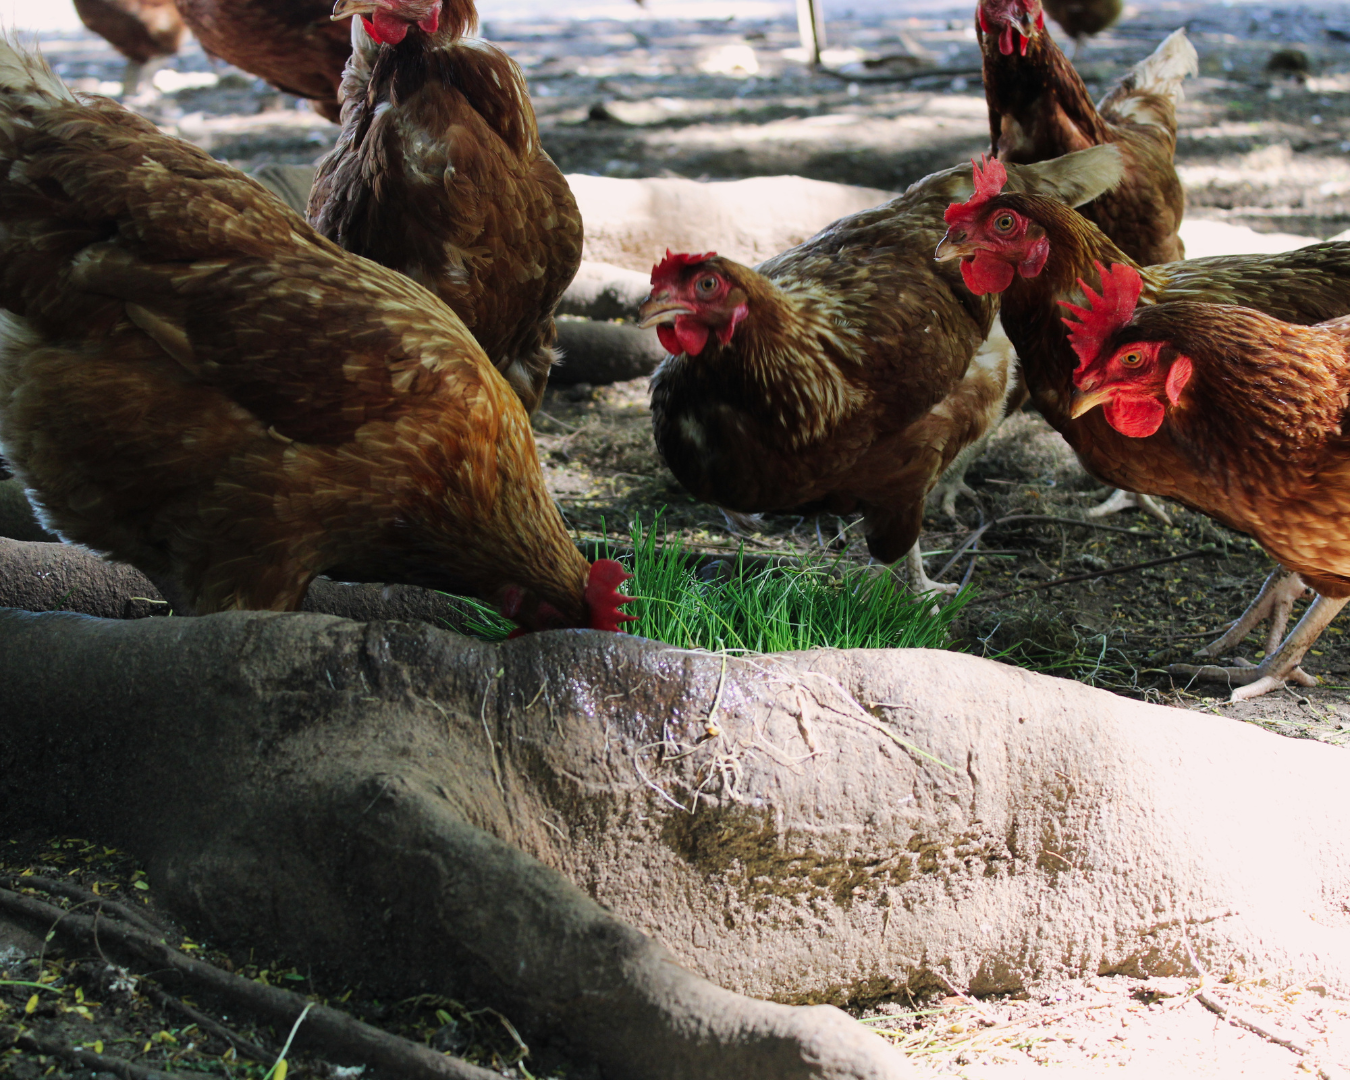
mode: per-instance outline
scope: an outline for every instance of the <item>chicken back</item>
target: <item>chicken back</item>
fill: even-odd
[[[518,66],[495,46],[462,36],[475,20],[472,5],[451,8],[421,0],[339,0],[337,11],[360,15],[352,21],[353,51],[343,84],[343,130],[333,151],[320,162],[309,206],[309,218],[319,231],[347,249],[402,272],[432,290],[458,314],[531,412],[538,406],[556,353],[555,307],[581,262],[582,219],[566,180],[541,145],[526,82]]]
[[[358,568],[371,580],[405,581],[481,596],[529,628],[619,625],[615,565],[588,566],[571,541],[544,484],[527,414],[458,318],[432,295],[403,276],[340,250],[253,181],[103,98],[76,99],[38,58],[0,40],[0,356],[0,451],[24,483],[49,529],[146,571],[180,610],[296,609],[313,577],[336,565]]]

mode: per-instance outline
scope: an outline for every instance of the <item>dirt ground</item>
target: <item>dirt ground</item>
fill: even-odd
[[[485,33],[512,53],[528,73],[546,145],[565,171],[628,177],[671,175],[717,179],[784,173],[895,190],[988,144],[971,13],[964,3],[947,12],[830,20],[827,62],[838,74],[810,74],[793,55],[797,32],[792,21],[499,21],[485,4]],[[984,533],[970,580],[976,592],[959,624],[955,646],[1159,702],[1229,715],[1293,737],[1350,743],[1350,653],[1343,628],[1333,625],[1305,665],[1324,685],[1230,706],[1221,687],[1177,684],[1163,670],[1240,612],[1271,566],[1254,543],[1174,506],[1172,527],[1131,511],[1084,526],[1082,512],[1105,495],[1039,417],[1023,412],[1005,424],[967,478],[979,498],[958,503],[958,522],[931,511],[923,541],[935,576],[970,528],[1018,514],[1065,520],[1005,522]],[[1201,76],[1187,88],[1178,156],[1192,215],[1263,230],[1329,238],[1350,226],[1350,8],[1152,3],[1088,45],[1079,63],[1095,94],[1175,27],[1186,24],[1201,56]],[[1014,1000],[882,1004],[867,1021],[931,1068],[970,1077],[1019,1075],[1052,1065],[1063,1075],[1159,1076],[1183,1069],[1197,1076],[1341,1075],[1350,1065],[1350,1005],[1318,987],[1282,987],[1278,977],[1235,985],[1216,972],[1189,980],[1088,979]],[[771,516],[755,536],[733,537],[715,510],[685,495],[653,450],[644,379],[608,387],[552,388],[535,424],[551,489],[580,535],[623,535],[632,516],[663,512],[670,532],[704,550],[837,551],[865,557],[848,520]],[[192,44],[130,104],[163,126],[239,166],[311,162],[332,144],[336,131],[304,105],[206,57]],[[215,1064],[224,1048],[199,1040],[153,1010],[87,1018],[66,998],[42,1023],[65,1024],[71,1038],[123,1040],[151,1065],[251,1076],[241,1065]],[[60,73],[80,89],[115,93],[123,62],[102,41],[89,35],[48,38],[43,46]],[[1229,1023],[1200,1002],[1202,995],[1282,1032],[1306,1054]],[[1049,588],[1048,580],[1196,552],[1186,560]],[[531,1075],[508,1041],[477,1053],[509,1075]],[[10,1055],[0,1065],[17,1076],[89,1075]],[[30,993],[0,984],[0,1024],[13,1023]],[[132,890],[134,869],[104,864],[80,868],[81,880],[117,879]],[[0,979],[32,980],[39,970],[0,949]],[[1275,53],[1298,49],[1306,76],[1266,71]],[[912,70],[914,54],[942,72],[902,83],[875,80]],[[74,985],[76,956],[46,960],[62,985]],[[270,960],[266,968],[312,993],[307,977]],[[430,1039],[435,1008],[407,1024]],[[28,850],[7,860],[10,869],[42,865]],[[958,581],[971,565],[968,551],[945,576]],[[258,958],[224,957],[230,964],[264,970]],[[1262,645],[1253,634],[1242,654],[1255,661]]]

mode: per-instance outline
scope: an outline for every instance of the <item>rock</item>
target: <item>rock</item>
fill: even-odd
[[[584,261],[557,308],[559,314],[602,320],[635,318],[638,307],[650,292],[650,275],[610,264]]]

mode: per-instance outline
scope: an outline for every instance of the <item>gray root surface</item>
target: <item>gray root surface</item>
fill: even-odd
[[[640,330],[634,325],[562,317],[557,320],[558,335],[557,344],[564,358],[550,370],[550,384],[578,384],[605,385],[649,375],[667,355],[653,330]]]
[[[171,615],[170,608],[153,584],[140,572],[127,564],[107,562],[86,548],[58,543],[5,540],[0,528],[0,608],[9,607],[38,612],[64,611],[111,619],[132,619]],[[350,584],[319,578],[312,583],[303,604],[303,610],[358,620],[391,619],[414,621],[463,630],[469,609],[457,598],[414,586],[391,584]]]
[[[919,650],[853,651],[726,659],[638,639],[580,631],[535,635],[493,646],[425,626],[258,613],[122,622],[10,612],[0,616],[0,709],[8,743],[0,794],[10,813],[91,834],[139,853],[177,910],[222,941],[270,941],[289,955],[411,993],[476,994],[617,1077],[865,1077],[903,1075],[897,1056],[835,1012],[765,1005],[727,991],[791,1003],[843,1003],[950,984],[987,994],[1084,974],[1189,975],[1189,947],[1207,969],[1350,984],[1350,800],[1343,799],[1344,750],[1282,738],[1229,719],[1154,706],[965,655]]]

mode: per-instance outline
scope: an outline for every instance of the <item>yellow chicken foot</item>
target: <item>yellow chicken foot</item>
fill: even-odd
[[[920,544],[916,541],[906,557],[911,585],[914,591],[921,594],[931,592],[953,595],[959,591],[960,587],[959,583],[939,583],[931,580],[926,573]]]
[[[1243,613],[1221,637],[1197,650],[1195,656],[1215,658],[1223,655],[1238,646],[1250,631],[1264,620],[1271,621],[1264,652],[1269,656],[1275,653],[1283,637],[1295,603],[1308,591],[1299,574],[1277,567],[1267,578],[1257,596]]]
[[[1347,602],[1347,598],[1333,599],[1319,595],[1300,621],[1274,654],[1268,654],[1260,664],[1225,667],[1214,665],[1173,665],[1168,669],[1171,673],[1205,681],[1225,682],[1233,688],[1229,701],[1237,702],[1253,698],[1290,683],[1305,686],[1317,685],[1318,680],[1304,672],[1299,665],[1307,651]]]
[[[1106,516],[1127,509],[1138,509],[1147,513],[1166,525],[1173,525],[1169,515],[1153,497],[1118,489],[1104,502],[1086,511],[1086,518],[1096,518]]]

